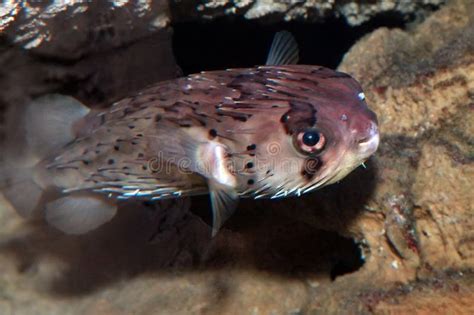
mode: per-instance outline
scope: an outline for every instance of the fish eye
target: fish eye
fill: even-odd
[[[311,130],[313,131],[308,131],[303,134],[303,136],[302,140],[304,144],[311,147],[315,145],[319,142],[320,138],[319,133],[315,131]]]
[[[311,154],[312,153],[317,153],[323,149],[326,141],[324,135],[316,129],[308,129],[298,133],[296,139],[296,145],[302,152]]]

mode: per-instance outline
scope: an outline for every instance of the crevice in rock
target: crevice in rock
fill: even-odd
[[[347,274],[352,273],[357,271],[364,265],[365,261],[364,255],[362,249],[358,243],[353,239],[351,239],[340,236],[341,240],[345,245],[345,247],[342,255],[336,258],[333,264],[330,272],[330,276],[333,281],[338,277]]]
[[[269,24],[261,23],[240,18],[220,18],[206,23],[200,22],[190,22],[178,23],[174,25],[173,46],[175,56],[185,75],[205,70],[214,70],[238,67],[248,67],[264,63],[274,35],[278,30],[288,30],[294,35],[300,48],[300,64],[314,64],[336,68],[345,54],[356,41],[366,34],[379,27],[404,28],[413,18],[408,20],[403,16],[395,14],[384,14],[358,27],[352,27],[342,18],[333,18],[324,23],[318,24],[313,24],[297,22]]]

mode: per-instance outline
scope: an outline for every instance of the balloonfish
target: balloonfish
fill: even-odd
[[[121,200],[139,200],[159,203],[166,199],[209,194],[213,213],[213,235],[234,211],[240,198],[276,198],[301,195],[340,180],[370,157],[378,147],[379,135],[376,115],[368,108],[361,86],[350,75],[319,66],[297,65],[298,49],[294,38],[287,32],[279,32],[275,37],[265,66],[204,72],[155,84],[102,110],[92,110],[71,97],[54,94],[38,98],[22,109],[15,122],[15,130],[9,141],[5,166],[2,172],[3,194],[23,217],[39,212],[50,224],[67,233],[80,234],[94,229],[112,219]]]

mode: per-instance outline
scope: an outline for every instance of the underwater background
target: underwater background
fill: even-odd
[[[8,132],[7,111],[47,93],[67,94],[94,108],[102,108],[152,83],[199,71],[252,66],[263,63],[275,32],[288,29],[296,38],[300,52],[300,63],[321,65],[349,73],[362,84],[370,108],[377,113],[381,136],[379,151],[339,183],[298,198],[275,200],[242,200],[236,213],[213,239],[209,234],[210,206],[207,196],[193,198],[192,212],[184,215],[169,233],[150,241],[160,217],[146,204],[128,204],[111,222],[83,236],[68,236],[47,225],[41,217],[29,220],[20,217],[0,194],[0,314],[9,314],[431,314],[474,314],[474,13],[474,4],[471,0],[379,1],[192,1],[123,1],[104,2],[4,1],[0,7],[0,139]]]

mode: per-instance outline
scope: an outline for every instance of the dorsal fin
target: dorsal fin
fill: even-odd
[[[276,33],[273,40],[266,62],[266,65],[282,65],[297,64],[299,59],[299,51],[297,43],[293,36],[290,32],[286,31],[281,31]]]

